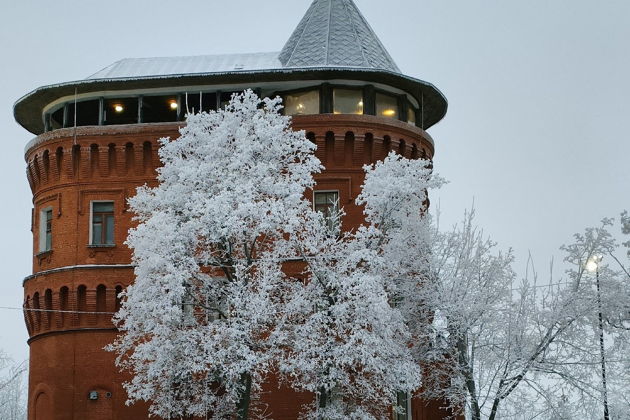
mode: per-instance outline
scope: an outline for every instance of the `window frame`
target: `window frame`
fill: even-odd
[[[393,420],[410,420],[412,417],[412,395],[408,392],[397,392],[396,397],[397,405],[402,401],[401,395],[405,394],[404,395],[405,411],[404,413],[397,413],[394,411],[392,416]]]
[[[392,92],[368,82],[348,83],[341,81],[330,83],[326,81],[318,81],[318,83],[292,89],[275,88],[268,97],[293,95],[309,91],[319,91],[319,111],[315,114],[295,114],[301,115],[334,114],[334,89],[361,90],[363,102],[363,114],[339,114],[343,115],[372,115],[378,116],[376,110],[377,104],[376,98],[377,94],[384,94],[398,99],[397,117],[380,117],[408,122],[407,108],[412,107],[415,111],[416,119],[415,126],[422,128],[423,121],[423,103],[414,106],[409,92]],[[178,104],[176,121],[182,121],[186,115],[185,100],[186,94],[193,95],[214,95],[215,108],[210,108],[216,110],[221,108],[221,95],[242,92],[247,86],[234,87],[227,90],[216,89],[212,86],[203,86],[198,89],[167,89],[155,91],[102,96],[85,96],[76,101],[76,106],[80,107],[82,103],[95,100],[99,102],[98,117],[98,126],[104,126],[113,125],[112,120],[113,111],[108,107],[115,102],[136,101],[129,109],[131,121],[115,123],[130,125],[144,123],[144,114],[143,98],[160,96],[177,98]],[[46,132],[70,126],[70,106],[75,104],[74,99],[68,99],[42,111],[42,117]],[[175,122],[170,119],[166,121],[155,121],[150,123]],[[262,90],[258,87],[254,89],[260,96]],[[286,115],[284,108],[281,114]]]
[[[115,236],[115,200],[90,200],[89,227],[89,240],[88,245],[91,247],[116,247]],[[112,212],[98,212],[95,214],[106,215],[112,214],[112,243],[106,243],[106,237],[107,225],[105,216],[102,218],[101,237],[101,243],[94,243],[94,203],[112,203]]]
[[[378,117],[396,121],[403,121],[402,119],[403,111],[401,105],[400,95],[380,89],[375,89],[374,96],[374,115]],[[378,95],[381,95],[389,97],[395,100],[397,104],[396,109],[397,115],[392,117],[381,115],[379,115],[378,110]]]
[[[335,210],[338,212],[341,208],[340,204],[341,200],[341,195],[339,190],[328,189],[326,190],[313,190],[313,198],[312,203],[313,207],[313,211],[318,212],[317,207],[316,200],[316,196],[318,193],[322,194],[326,194],[335,193],[337,196],[337,206]],[[330,219],[330,214],[328,215],[324,214],[324,218],[325,218],[327,222],[327,226],[334,234],[338,235],[341,230],[341,223],[337,226],[333,226]],[[334,206],[330,207],[334,209]]]
[[[52,232],[53,210],[53,206],[47,206],[40,209],[39,214],[39,230],[38,247],[39,253],[44,253],[52,251]],[[47,215],[50,215],[50,219],[48,219]]]
[[[281,111],[281,114],[286,116],[285,97],[288,95],[292,95],[299,94],[311,91],[317,91],[319,98],[319,109],[317,114],[300,114],[288,115],[291,116],[317,115],[322,114],[323,95],[321,91],[322,85],[321,83],[319,84],[310,86],[296,89],[286,90],[279,90],[272,92],[274,93],[268,97],[274,97],[278,96],[282,98],[282,103],[283,107]]]
[[[365,89],[363,85],[351,86],[353,85],[331,85],[331,105],[332,113],[336,115],[366,115],[366,105],[365,107],[366,99],[366,94]],[[360,99],[361,113],[345,113],[341,112],[337,113],[335,111],[335,90],[344,91],[355,91],[360,93]]]

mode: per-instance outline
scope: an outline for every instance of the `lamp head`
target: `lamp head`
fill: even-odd
[[[587,261],[585,266],[586,270],[592,273],[597,271],[597,270],[602,259],[602,255],[592,255]]]

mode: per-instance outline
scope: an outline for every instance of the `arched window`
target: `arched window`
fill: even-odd
[[[325,154],[325,166],[329,167],[334,164],[334,152],[335,138],[333,132],[330,131],[325,134],[325,148],[324,146]]]
[[[63,149],[62,147],[58,147],[56,151],[55,158],[56,162],[57,178],[58,180],[60,178],[63,167]]]
[[[97,316],[98,321],[106,319],[106,315],[102,313],[107,311],[106,302],[106,289],[105,285],[101,284],[97,286],[96,293],[96,312],[100,312]]]
[[[351,166],[353,161],[354,149],[355,136],[352,131],[348,131],[345,136],[344,141],[344,164],[347,166]]]
[[[65,311],[69,311],[68,301],[69,295],[69,291],[68,287],[64,286],[59,290],[59,308],[61,312],[59,312],[62,327],[66,323],[66,319],[68,319],[68,315]]]
[[[35,292],[33,296],[33,304],[32,308],[34,313],[34,331],[39,331],[41,324],[40,297],[39,292]]]
[[[381,159],[383,159],[388,155],[391,150],[391,137],[388,135],[383,136],[382,153]]]
[[[32,163],[35,179],[35,180],[38,184],[41,180],[41,175],[39,165],[39,160],[36,154],[33,159]]]
[[[79,145],[74,145],[72,148],[72,162],[73,174],[76,178],[78,176],[80,168],[81,154],[81,149]]]
[[[371,133],[367,133],[365,134],[364,143],[364,162],[367,163],[372,163],[373,157],[373,134]]]
[[[152,146],[151,142],[147,141],[143,143],[143,168],[145,173],[146,173],[151,170],[152,164]]]
[[[53,313],[52,290],[50,289],[46,289],[45,293],[44,302],[46,325],[47,328],[50,328]]]
[[[78,320],[79,324],[84,323],[87,318],[85,313],[87,310],[87,290],[85,285],[80,285],[77,289],[77,302]]]
[[[90,147],[90,172],[92,176],[97,174],[99,167],[100,162],[99,161],[99,146],[96,144],[92,144]]]
[[[115,144],[112,143],[108,145],[108,175],[110,175],[115,174],[116,170],[117,159],[116,152],[116,148]]]
[[[135,165],[134,148],[134,144],[130,142],[125,145],[125,170],[128,175],[132,172]]]
[[[27,295],[24,305],[24,313],[29,334],[32,334],[34,330],[34,320],[33,311],[29,310],[33,308],[32,301],[30,295]]]
[[[401,156],[406,157],[406,142],[402,139],[400,139],[398,152]]]
[[[47,181],[51,180],[50,179],[50,161],[49,152],[50,151],[46,150],[43,152],[42,161],[43,162],[44,178]]]
[[[47,420],[51,418],[52,408],[51,400],[48,394],[41,391],[35,398],[34,409],[34,420]]]

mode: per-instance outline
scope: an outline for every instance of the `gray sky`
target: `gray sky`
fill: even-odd
[[[526,251],[531,250],[541,273],[551,257],[562,258],[557,247],[571,240],[572,234],[630,206],[630,141],[627,126],[630,113],[630,2],[626,0],[589,1],[583,0],[452,0],[354,0],[403,72],[435,84],[448,97],[449,109],[444,120],[429,130],[436,143],[435,168],[451,183],[432,196],[432,205],[441,204],[443,226],[457,221],[474,200],[480,226],[503,247],[517,250],[517,271],[524,272]],[[0,160],[5,203],[0,209],[4,239],[1,243],[3,291],[0,295],[0,306],[20,307],[22,302],[21,280],[31,272],[30,191],[26,180],[23,147],[33,136],[15,123],[11,113],[14,101],[36,87],[83,78],[122,58],[227,53],[279,51],[310,4],[310,0],[218,0],[165,2],[134,0],[89,1],[85,0],[19,1],[0,0],[0,121],[4,145]],[[0,346],[18,359],[27,358],[26,332],[21,311],[0,309]]]

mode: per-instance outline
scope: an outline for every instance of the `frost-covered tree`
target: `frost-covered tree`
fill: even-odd
[[[4,353],[0,351],[0,417],[4,420],[26,420],[26,370],[26,363],[16,363]]]
[[[455,413],[466,408],[471,419],[569,418],[572,412],[592,418],[605,400],[613,419],[630,407],[624,392],[630,376],[629,306],[630,278],[625,260],[616,256],[617,245],[609,232],[610,221],[576,236],[574,244],[564,247],[568,269],[564,279],[540,284],[535,273],[516,283],[511,252],[503,253],[474,226],[472,212],[451,232],[439,232],[427,211],[427,191],[443,183],[426,160],[409,160],[392,153],[383,161],[366,168],[365,182],[356,203],[364,208],[365,223],[355,230],[342,232],[338,229],[343,213],[324,215],[316,212],[304,197],[321,165],[314,155],[315,145],[290,128],[290,118],[279,114],[280,99],[259,99],[250,91],[234,97],[226,109],[189,116],[177,140],[162,139],[157,187],[142,187],[130,202],[139,225],[130,231],[127,244],[133,249],[136,280],[125,292],[122,307],[116,318],[122,333],[111,348],[118,353],[117,364],[133,374],[126,386],[130,401],[149,401],[151,413],[166,418],[194,416],[249,418],[252,414],[263,383],[273,374],[292,389],[311,392],[315,399],[303,412],[305,419],[380,419],[389,416],[401,393],[442,400]],[[623,232],[630,233],[630,219],[625,212],[621,219]],[[602,359],[611,367],[606,382],[601,376]],[[598,266],[595,274],[586,268],[595,257]]]
[[[535,273],[518,282],[511,266],[511,255],[495,251],[495,245],[473,226],[473,213],[469,213],[462,224],[449,233],[434,232],[434,246],[427,257],[433,268],[427,288],[423,289],[422,301],[437,313],[435,321],[436,350],[424,352],[437,368],[434,376],[424,379],[435,386],[425,388],[425,396],[436,398],[442,397],[456,405],[467,406],[467,414],[471,419],[594,418],[602,416],[605,397],[601,367],[599,313],[604,319],[603,327],[609,346],[603,357],[610,367],[607,384],[610,418],[621,419],[630,407],[624,393],[628,383],[628,331],[618,327],[613,320],[620,320],[629,310],[630,281],[623,269],[608,267],[600,261],[596,273],[588,272],[589,262],[604,255],[612,262],[616,244],[608,230],[611,220],[605,220],[600,228],[590,228],[575,237],[574,243],[563,247],[567,269],[565,278],[540,284]],[[595,285],[598,280],[601,286],[601,294]]]
[[[440,180],[433,177],[427,161],[405,159],[392,153],[382,162],[366,167],[366,178],[356,204],[363,205],[367,223],[355,231],[338,236],[319,228],[323,223],[315,218],[295,244],[298,253],[306,263],[305,276],[311,280],[294,288],[286,305],[286,313],[293,323],[290,329],[288,352],[281,365],[283,372],[290,377],[292,386],[298,389],[311,391],[317,395],[317,402],[308,413],[309,417],[329,419],[379,419],[388,416],[392,406],[396,406],[396,393],[411,393],[420,386],[420,367],[413,358],[411,348],[414,341],[403,311],[398,307],[403,285],[397,271],[402,259],[395,253],[407,236],[419,233],[405,231],[408,219],[421,224],[426,203],[426,189],[440,185]]]
[[[225,110],[189,115],[178,140],[162,139],[159,152],[163,167],[158,170],[158,187],[142,187],[129,203],[140,224],[129,232],[127,243],[133,250],[136,280],[126,291],[123,305],[116,318],[122,333],[111,347],[118,353],[117,364],[133,373],[133,379],[125,385],[131,402],[139,400],[150,401],[151,413],[167,418],[211,413],[217,419],[238,413],[238,418],[247,418],[251,397],[256,395],[277,358],[275,323],[281,310],[286,284],[282,270],[288,242],[301,228],[302,213],[311,209],[303,194],[314,185],[312,174],[320,171],[320,164],[314,155],[315,145],[301,132],[291,131],[290,118],[280,115],[280,99],[259,99],[251,90],[232,98]]]
[[[280,100],[259,99],[250,91],[233,98],[226,110],[189,116],[178,140],[163,139],[159,154],[164,166],[158,170],[158,184],[155,188],[142,187],[130,202],[140,224],[130,231],[127,243],[133,250],[136,280],[126,291],[122,307],[116,318],[122,333],[111,348],[118,353],[117,364],[134,375],[126,386],[130,401],[150,401],[151,413],[167,418],[188,415],[208,415],[218,419],[236,414],[243,419],[254,413],[249,403],[256,400],[262,384],[272,372],[293,389],[312,392],[316,399],[302,411],[305,418],[344,419],[379,419],[389,415],[399,392],[410,393],[420,386],[420,368],[413,356],[414,338],[402,302],[406,288],[418,286],[418,277],[402,276],[396,271],[406,264],[398,253],[405,242],[426,246],[423,230],[406,231],[415,223],[424,224],[427,188],[439,185],[441,180],[432,178],[429,161],[405,159],[392,154],[386,160],[366,169],[366,180],[357,203],[365,207],[366,223],[354,232],[339,233],[340,214],[324,215],[313,210],[304,193],[314,185],[312,175],[322,168],[313,153],[316,146],[289,126],[290,118],[279,114]],[[405,269],[416,274],[418,264]]]

